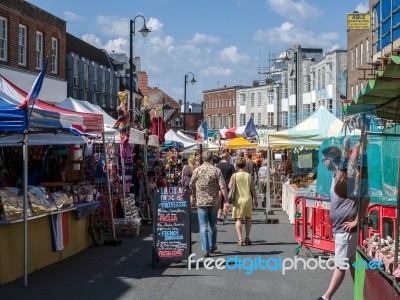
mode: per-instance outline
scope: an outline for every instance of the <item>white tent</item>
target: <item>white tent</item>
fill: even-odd
[[[105,131],[105,138],[107,142],[111,142],[120,143],[121,141],[117,130],[113,128],[114,123],[117,121],[113,118],[99,106],[84,100],[79,100],[69,97],[62,102],[57,104],[57,106],[63,108],[79,112],[92,113],[101,114],[103,115]],[[134,144],[142,145],[146,145],[146,141],[144,132],[131,128],[130,130],[129,143]],[[159,147],[158,138],[154,138],[153,136],[149,136],[148,145],[152,146]]]
[[[165,140],[166,142],[170,142],[181,143],[186,151],[194,148],[197,146],[198,146],[198,142],[190,138],[179,134],[172,129],[169,129],[165,134]]]
[[[201,144],[203,145],[203,149],[206,149],[211,151],[215,151],[219,150],[219,146],[217,144],[209,142],[205,142],[205,141]],[[193,139],[181,131],[179,129],[177,132],[178,137],[179,136],[181,136],[187,139],[197,143],[198,145],[199,143],[199,142]]]
[[[330,137],[338,137],[344,135],[343,122],[328,111],[325,107],[322,106],[317,110],[308,118],[294,127],[287,130],[268,133],[267,139],[258,146],[261,148],[268,148],[269,145],[272,148],[292,148],[301,146],[306,147],[319,147],[323,141]],[[354,134],[359,135],[359,131],[353,132],[351,133]]]

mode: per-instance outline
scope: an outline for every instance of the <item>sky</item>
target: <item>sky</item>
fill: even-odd
[[[237,85],[250,86],[254,80],[263,80],[266,75],[259,73],[268,69],[272,58],[299,43],[304,48],[311,47],[322,48],[324,53],[337,49],[347,49],[346,15],[355,11],[368,12],[368,1],[354,0],[145,0],[138,1],[126,0],[111,1],[101,0],[29,0],[29,2],[67,22],[67,32],[99,48],[112,52],[129,54],[130,20],[135,20],[135,31],[133,43],[133,55],[141,57],[141,70],[147,72],[149,87],[158,87],[176,100],[184,99],[185,75],[191,80],[193,74],[196,81],[195,85],[187,84],[186,98],[189,103],[203,101],[203,91]],[[147,26],[151,31],[145,39],[139,32],[143,25],[141,15],[145,18]]]

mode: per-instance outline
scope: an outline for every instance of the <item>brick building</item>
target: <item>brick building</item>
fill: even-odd
[[[35,79],[42,68],[47,56],[49,60],[46,72],[46,80],[42,87],[40,98],[49,102],[58,102],[64,100],[67,93],[66,72],[65,62],[66,60],[66,22],[59,18],[23,0],[2,0],[0,3],[0,74],[25,91],[29,91]]]
[[[228,128],[236,126],[236,90],[240,87],[236,86],[228,87],[224,86],[223,88],[208,90],[203,91],[203,96],[204,118],[207,122],[208,128],[211,129],[217,129]]]

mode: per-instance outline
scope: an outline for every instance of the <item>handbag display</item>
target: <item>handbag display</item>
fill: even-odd
[[[234,176],[233,179],[233,183],[232,187],[229,192],[228,194],[228,198],[230,203],[233,203],[235,199],[236,189],[236,184],[235,175],[232,176]]]

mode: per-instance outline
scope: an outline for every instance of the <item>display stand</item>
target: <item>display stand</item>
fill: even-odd
[[[152,263],[153,269],[161,260],[176,261],[187,260],[192,252],[191,245],[191,215],[190,196],[188,191],[185,192],[183,187],[164,187],[155,192],[156,207],[154,211],[153,238]]]

